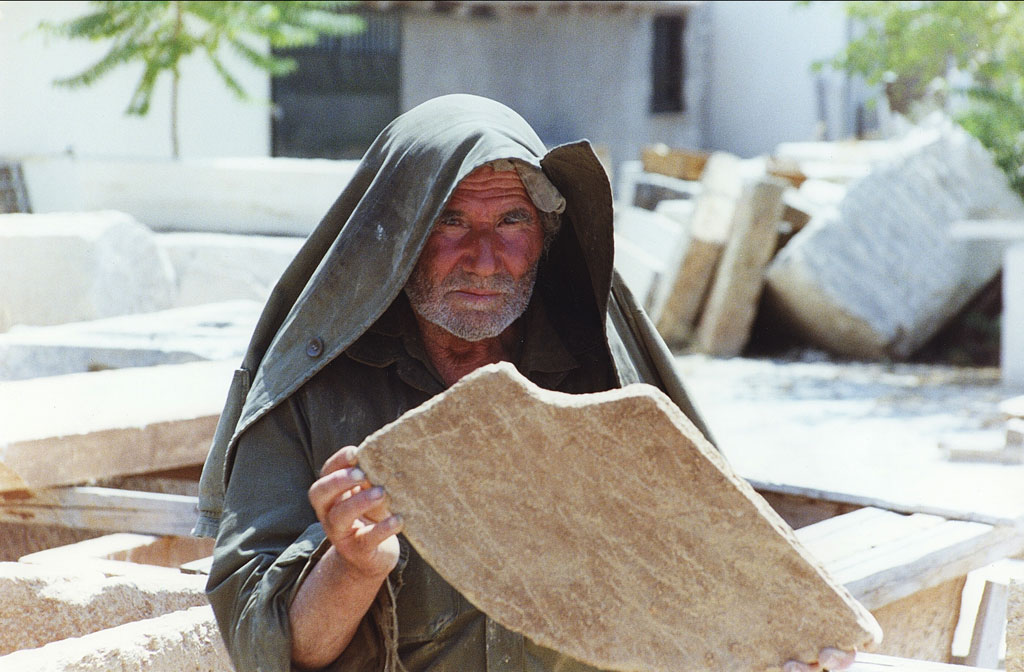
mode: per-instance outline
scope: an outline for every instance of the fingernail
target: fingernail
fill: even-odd
[[[374,500],[384,498],[384,489],[378,486],[372,488],[369,492],[369,496]]]
[[[350,477],[354,480],[358,481],[362,481],[366,479],[365,473],[357,467],[351,469],[350,473]]]

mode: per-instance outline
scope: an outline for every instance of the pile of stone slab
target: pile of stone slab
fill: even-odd
[[[981,144],[950,121],[936,116],[891,140],[781,144],[772,156],[746,160],[722,153],[711,155],[697,181],[647,173],[641,165],[622,170],[615,232],[628,246],[639,247],[637,231],[642,225],[630,209],[639,204],[676,223],[674,234],[644,245],[670,251],[647,261],[644,274],[630,253],[616,257],[620,273],[644,302],[660,332],[672,346],[722,356],[738,355],[747,344],[757,311],[766,306],[785,327],[809,345],[847,358],[907,360],[1000,272],[1003,244],[991,241],[965,241],[949,234],[954,222],[975,219],[1023,220],[1024,204]],[[669,195],[652,204],[652,193]],[[652,236],[658,227],[646,226]]]
[[[196,232],[157,232],[122,211],[0,214],[0,588],[6,608],[0,616],[0,670],[66,671],[123,669],[227,671],[231,668],[203,590],[206,578],[181,571],[176,566],[206,559],[212,551],[212,542],[189,536],[196,519],[198,479],[231,380],[268,293],[301,244],[302,237]],[[149,540],[135,548],[118,547],[124,536]]]
[[[115,669],[177,672],[185,669],[209,672],[230,672],[232,668],[204,593],[205,576],[190,569],[184,560],[208,553],[210,549],[187,539],[126,534],[113,534],[21,556],[17,561],[0,561],[0,591],[4,596],[5,609],[0,614],[0,672],[104,672]]]

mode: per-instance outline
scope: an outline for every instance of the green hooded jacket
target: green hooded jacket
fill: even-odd
[[[400,342],[415,356],[415,339],[402,331],[403,288],[441,210],[459,182],[481,164],[513,158],[540,168],[566,200],[561,229],[542,259],[534,292],[541,306],[527,311],[534,323],[588,334],[597,345],[576,358],[598,371],[589,382],[563,384],[564,392],[642,382],[660,387],[705,434],[709,435],[674,369],[672,355],[613,268],[612,196],[606,173],[586,140],[548,150],[518,114],[495,101],[470,95],[448,95],[428,101],[397,118],[374,140],[353,177],[283,274],[267,302],[240,368],[235,373],[200,483],[200,516],[194,534],[219,537],[207,591],[237,669],[290,670],[287,608],[297,588],[325,548],[325,536],[318,523],[295,526],[288,516],[307,519],[311,510],[305,495],[323,460],[292,434],[315,434],[333,409],[326,405],[311,417],[307,401],[312,390],[353,388],[352,396],[372,394],[357,374],[343,373],[352,361],[382,370],[397,360],[379,353]],[[370,653],[331,666],[339,670],[401,669],[392,644],[404,625],[399,618],[395,632],[395,586],[389,581],[350,648],[362,646]],[[533,652],[528,663],[522,662],[522,638],[487,620],[478,645],[486,650],[488,671],[589,670],[552,652]],[[305,454],[309,474],[276,495],[262,485],[288,472],[288,461]],[[260,459],[256,472],[249,459],[245,483],[237,482],[224,508],[238,451],[250,451]],[[393,416],[376,424],[336,434],[355,444]],[[475,667],[456,658],[444,666],[414,665],[409,669],[463,670]],[[421,401],[415,394],[401,403],[381,398],[393,415]],[[441,390],[428,380],[422,387],[424,399]],[[441,580],[426,566],[416,570],[432,581]],[[403,564],[417,562],[403,542]],[[573,333],[565,340],[587,341]]]

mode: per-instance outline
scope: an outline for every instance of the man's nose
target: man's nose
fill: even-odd
[[[480,275],[491,275],[499,270],[498,251],[499,241],[495,240],[496,236],[493,232],[477,232],[472,234],[467,242],[467,248],[464,257],[464,268],[468,271]]]

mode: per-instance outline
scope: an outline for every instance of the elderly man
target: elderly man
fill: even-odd
[[[572,671],[593,669],[501,628],[443,580],[401,537],[402,521],[385,508],[383,491],[367,482],[355,462],[355,444],[483,364],[507,360],[541,387],[572,393],[596,392],[632,382],[647,382],[663,389],[701,426],[672,367],[671,356],[612,270],[611,193],[603,170],[585,141],[548,151],[521,117],[499,103],[459,94],[429,101],[394,120],[368,151],[353,178],[289,267],[271,296],[231,390],[203,476],[199,531],[219,536],[207,591],[237,670],[329,669],[333,670]]]

